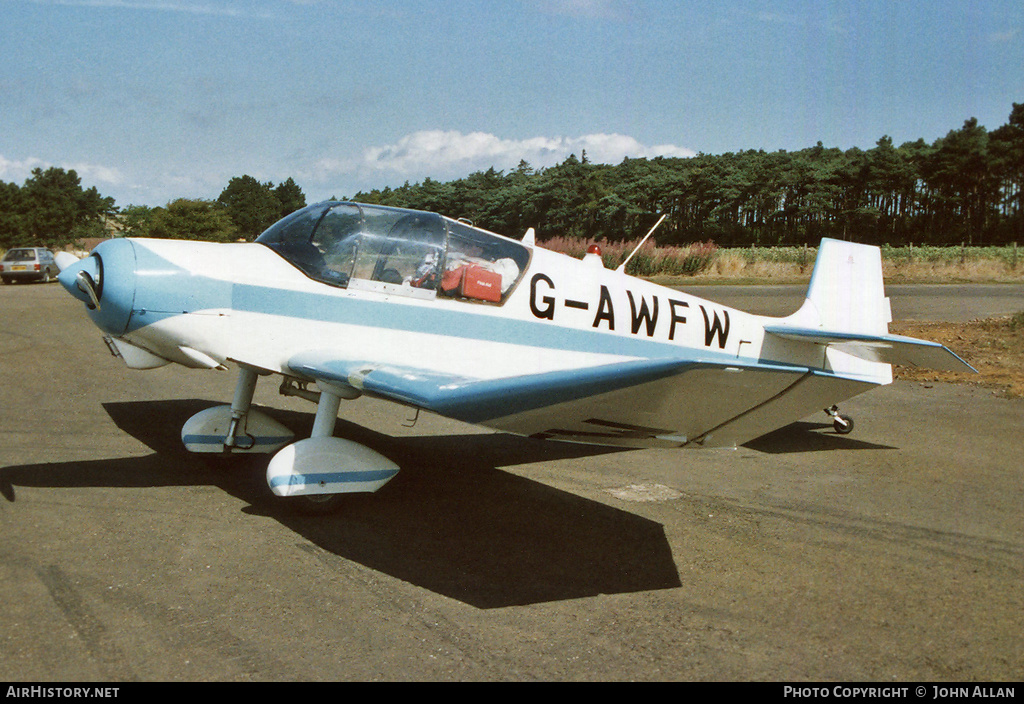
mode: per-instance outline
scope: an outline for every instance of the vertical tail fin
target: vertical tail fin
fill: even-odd
[[[880,251],[877,247],[830,239],[823,239],[819,248],[805,302],[798,312],[786,319],[787,325],[869,335],[886,335],[891,318],[889,299],[885,296]]]
[[[838,373],[872,380],[878,383],[888,383],[892,378],[890,365],[895,364],[971,372],[976,371],[949,349],[938,343],[888,334],[888,325],[891,321],[890,303],[884,292],[880,248],[830,239],[823,239],[817,256],[805,302],[795,314],[765,326],[765,333],[784,339],[816,344],[825,348],[824,366]]]

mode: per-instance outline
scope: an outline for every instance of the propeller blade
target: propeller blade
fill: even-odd
[[[69,266],[79,261],[78,257],[68,252],[62,251],[55,254],[54,259],[57,266],[60,271],[64,271]]]
[[[91,306],[96,309],[100,308],[99,299],[95,288],[95,284],[89,274],[81,270],[76,273],[76,280],[77,288],[88,296],[91,302]]]

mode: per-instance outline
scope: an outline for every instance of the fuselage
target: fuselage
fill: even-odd
[[[394,367],[401,374],[426,374],[459,387],[504,388],[522,396],[506,407],[494,398],[451,417],[523,434],[620,443],[706,444],[714,433],[722,443],[737,443],[888,380],[843,372],[846,354],[765,332],[765,325],[780,320],[753,315],[606,268],[596,253],[581,260],[503,237],[434,214],[329,202],[298,211],[264,233],[256,243],[219,243],[125,238],[105,241],[87,258],[61,271],[60,282],[89,307],[89,315],[130,367],[149,368],[172,362],[195,368],[225,368],[232,363],[260,373],[277,373],[310,383],[331,372],[307,363],[311,359],[350,370],[342,381],[359,388],[360,367]],[[384,397],[417,406],[402,391]],[[888,365],[868,365],[888,373]]]
[[[196,352],[222,365],[235,360],[270,372],[287,373],[287,361],[299,352],[328,348],[346,357],[407,364],[412,357],[418,366],[480,378],[561,370],[629,360],[687,356],[706,361],[738,361],[815,365],[815,354],[795,360],[791,350],[776,350],[777,359],[764,356],[763,318],[604,268],[598,257],[582,261],[535,247],[529,265],[508,298],[500,304],[417,295],[400,284],[342,288],[313,280],[268,247],[253,243],[222,244],[171,240],[117,239],[100,244],[94,255],[102,261],[102,304],[89,315],[104,332],[169,361],[196,367]]]

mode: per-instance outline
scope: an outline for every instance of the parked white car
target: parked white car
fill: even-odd
[[[7,251],[0,263],[0,276],[5,284],[9,284],[23,281],[39,281],[46,283],[55,280],[59,270],[54,259],[54,254],[48,249],[36,247],[14,248]]]

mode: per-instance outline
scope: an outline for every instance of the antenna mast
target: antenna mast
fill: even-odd
[[[616,270],[616,272],[624,272],[625,267],[628,262],[643,245],[661,223],[667,216],[667,213],[661,216],[661,217],[649,231],[637,246],[620,265]]]

